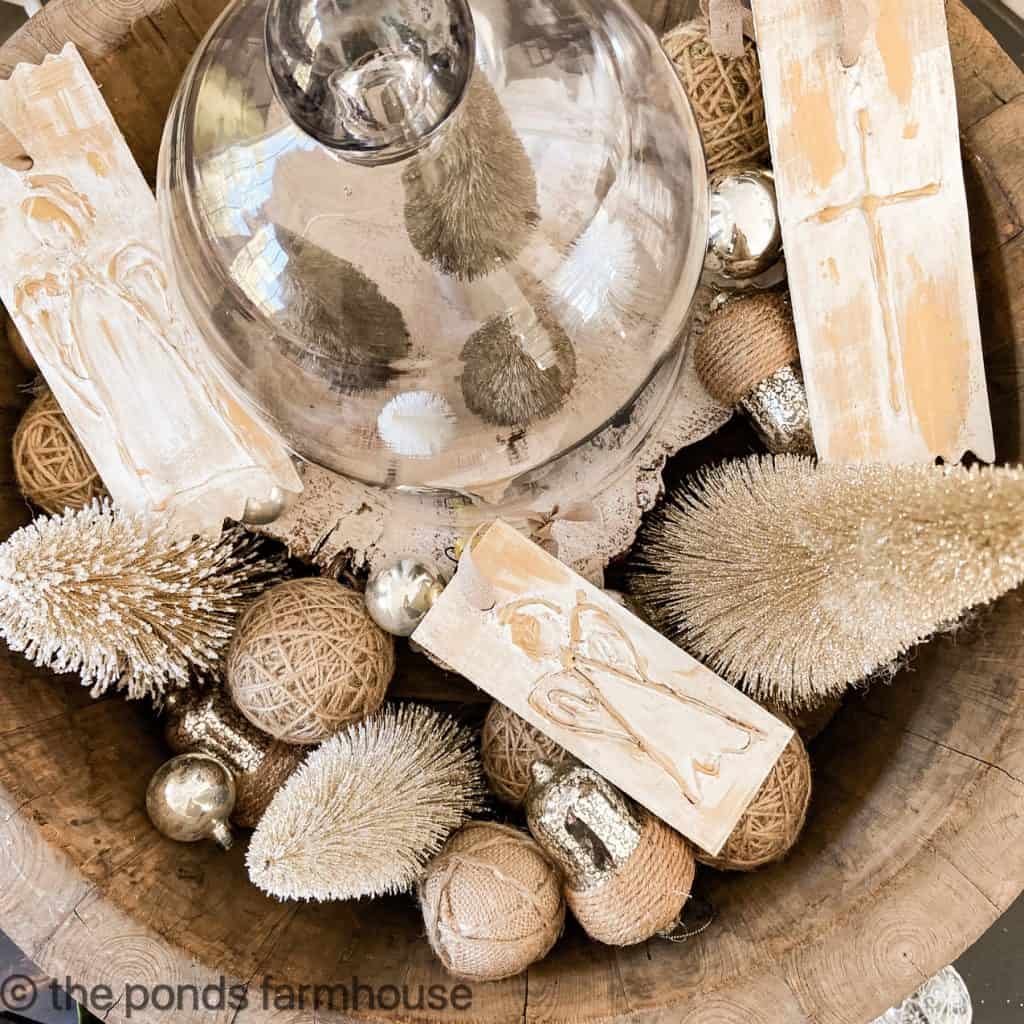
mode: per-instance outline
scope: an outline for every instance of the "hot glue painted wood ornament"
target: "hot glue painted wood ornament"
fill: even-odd
[[[793,735],[792,730],[539,547],[499,521],[477,535],[463,553],[458,572],[412,636],[419,645],[461,673],[708,852],[718,852]]]
[[[764,92],[793,307],[815,441],[821,460],[841,463],[958,461],[967,450],[991,462],[994,448],[983,365],[950,51],[943,0],[841,0],[759,0],[754,7]]]
[[[182,535],[219,533],[225,518],[244,519],[247,502],[263,503],[270,495],[302,490],[289,455],[280,440],[242,406],[224,384],[192,330],[179,315],[161,254],[156,203],[99,91],[73,45],[36,66],[20,65],[0,91],[0,294],[53,393],[117,505],[128,512],[162,512]]]

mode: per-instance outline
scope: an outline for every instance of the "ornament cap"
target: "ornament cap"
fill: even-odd
[[[223,820],[218,820],[211,825],[210,832],[213,839],[225,850],[230,850],[234,842],[234,836],[228,824]]]

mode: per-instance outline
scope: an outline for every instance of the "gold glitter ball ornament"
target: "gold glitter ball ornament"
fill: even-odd
[[[195,686],[173,691],[164,700],[165,727],[164,736],[173,753],[201,752],[216,757],[230,768],[235,779],[236,801],[231,817],[234,822],[244,827],[254,828],[275,794],[301,762],[306,753],[305,748],[276,740],[252,725],[233,705],[221,685],[212,683],[201,687]]]
[[[106,490],[92,462],[50,390],[44,388],[27,408],[14,435],[13,450],[15,476],[22,493],[33,504],[47,513],[56,514],[67,508],[77,510],[106,495]]]
[[[394,641],[370,618],[362,595],[331,580],[317,578],[286,581],[271,588],[250,606],[239,623],[228,652],[226,673],[229,695],[243,715],[258,728],[281,741],[299,744],[317,744],[347,725],[372,713],[381,705],[395,669]]]
[[[523,805],[531,780],[531,765],[537,761],[545,761],[555,765],[572,760],[572,756],[558,744],[501,703],[495,701],[488,712],[482,730],[481,752],[484,772],[492,792],[507,804],[517,807]]]
[[[794,735],[717,856],[698,850],[695,857],[702,863],[722,870],[751,871],[784,858],[797,842],[804,826],[812,790],[810,761],[799,735]]]
[[[537,843],[521,830],[491,822],[470,822],[455,833],[429,867],[418,891],[428,940],[443,966],[453,975],[475,981],[491,981],[514,976],[548,954],[561,933],[566,909],[561,890],[561,874]]]
[[[686,839],[629,799],[592,769],[574,763],[555,767],[539,761],[532,768],[533,780],[525,801],[530,832],[565,874],[565,896],[570,909],[590,937],[608,945],[629,946],[673,929],[688,898],[695,871],[694,855]]]

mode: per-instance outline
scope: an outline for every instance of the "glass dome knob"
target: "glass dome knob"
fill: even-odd
[[[451,114],[463,96],[472,71],[475,47],[472,16],[465,0],[269,0],[266,19],[266,36],[269,65],[276,94],[297,125],[310,136],[350,160],[370,164],[390,163],[417,150]]]

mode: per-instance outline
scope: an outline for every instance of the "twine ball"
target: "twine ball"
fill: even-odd
[[[300,744],[317,744],[348,724],[369,715],[381,705],[395,668],[394,639],[378,627],[369,616],[362,595],[329,579],[294,579],[271,587],[246,610],[238,625],[227,656],[227,685],[234,703],[250,722],[278,740]]]
[[[717,400],[728,406],[735,406],[758,384],[783,367],[796,361],[799,357],[796,332],[788,297],[782,293],[762,292],[733,299],[713,314],[696,344],[694,357],[697,374],[707,391]]]
[[[470,822],[455,833],[429,867],[418,889],[428,940],[436,956],[452,975],[475,981],[497,980],[518,974],[548,953],[562,932],[565,913],[561,874],[534,840],[522,831],[492,822]]]
[[[531,780],[531,766],[534,761],[545,761],[555,766],[572,759],[565,749],[499,702],[494,702],[487,715],[482,730],[482,760],[484,772],[492,791],[504,802],[516,807],[522,806]]]
[[[107,492],[97,472],[52,393],[47,388],[37,396],[25,411],[15,433],[13,441],[13,456],[16,479],[23,494],[31,502],[46,513],[57,514],[68,508],[77,510],[87,506],[93,499],[104,497]]]
[[[769,154],[769,143],[761,81],[759,60],[755,44],[747,38],[743,57],[731,59],[717,56],[711,47],[707,19],[701,18],[682,24],[665,35],[662,44],[673,64],[689,98],[703,139],[708,170],[712,172],[736,164],[757,164],[765,161]]]
[[[810,761],[800,735],[794,735],[718,855],[713,857],[698,849],[696,856],[700,862],[720,870],[751,871],[783,858],[794,846],[804,826],[812,790]]]

